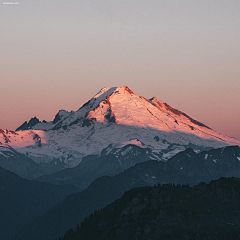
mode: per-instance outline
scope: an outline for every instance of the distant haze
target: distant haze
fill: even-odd
[[[15,129],[25,121],[34,116],[47,120],[52,120],[59,109],[76,110],[85,102],[95,95],[102,87],[127,85],[134,93],[149,98],[155,96],[217,131],[240,139],[240,0],[205,0],[201,1],[183,0],[113,0],[74,0],[70,1],[54,0],[43,0],[39,1],[19,0],[17,4],[0,4],[0,128]]]

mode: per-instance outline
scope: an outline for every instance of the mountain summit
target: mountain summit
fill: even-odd
[[[26,124],[21,126],[15,131],[0,130],[0,145],[8,145],[16,149],[20,152],[26,154],[38,163],[51,163],[56,166],[60,162],[67,167],[73,167],[80,163],[83,157],[91,154],[100,155],[103,149],[107,149],[106,154],[110,152],[115,152],[127,145],[136,145],[142,148],[149,148],[152,152],[151,159],[162,160],[166,160],[178,152],[190,147],[196,150],[223,147],[229,145],[240,145],[240,141],[216,132],[210,128],[180,111],[159,100],[155,97],[148,99],[137,95],[126,86],[120,87],[109,87],[101,89],[96,95],[76,111],[69,112],[64,110],[60,110],[55,117],[53,121],[48,122],[32,121],[28,125],[26,130]]]
[[[94,122],[105,123],[113,122],[119,124],[130,126],[150,128],[168,132],[177,131],[193,134],[194,129],[195,130],[194,134],[201,137],[208,139],[215,138],[221,141],[232,143],[234,143],[236,140],[217,133],[205,125],[192,118],[186,114],[174,108],[154,97],[148,100],[135,94],[126,86],[120,87],[109,87],[101,89],[92,99],[87,102],[77,111],[68,112],[64,110],[60,110],[55,117],[53,121],[49,122],[45,122],[35,121],[35,125],[30,125],[32,129],[39,130],[55,130],[61,128],[65,129],[70,126],[81,122],[82,126],[89,125]],[[196,131],[197,131],[202,133],[196,134]],[[17,128],[17,130],[26,130]]]

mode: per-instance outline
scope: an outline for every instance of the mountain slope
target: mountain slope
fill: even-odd
[[[150,148],[158,155],[162,155],[161,160],[167,160],[178,152],[182,151],[190,145],[199,150],[207,148],[216,148],[231,145],[240,145],[240,141],[218,133],[184,113],[167,105],[155,97],[148,100],[135,94],[127,87],[118,87],[104,88],[77,111],[68,112],[61,109],[52,122],[41,122],[35,118],[24,126],[27,130],[12,131],[2,130],[0,133],[0,145],[8,145],[25,154],[38,163],[53,163],[51,173],[59,169],[58,165],[62,168],[77,166],[86,155],[100,155],[103,149],[107,148],[111,144],[113,148],[121,148],[129,144],[142,144],[137,146]]]
[[[0,167],[0,234],[0,238],[5,240],[9,239],[15,235],[18,231],[28,224],[34,219],[62,200],[68,195],[74,192],[78,191],[78,189],[72,186],[57,186],[45,183],[37,182],[24,179],[15,174]]]
[[[41,166],[29,158],[24,154],[22,154],[13,149],[12,147],[8,146],[0,146],[0,167],[1,167],[10,171],[14,172],[20,176],[24,178],[31,179],[35,178],[43,174],[44,174],[44,172]]]
[[[102,210],[96,212],[82,222],[80,227],[75,230],[71,229],[65,234],[62,240],[89,240],[110,240],[133,239],[150,239],[154,240],[163,239],[238,239],[240,234],[240,223],[239,218],[240,212],[239,208],[240,194],[240,179],[228,179],[222,178],[209,184],[203,184],[203,183],[191,188],[186,186],[159,185],[155,187],[146,187],[137,189],[133,189],[125,193],[121,198]]]
[[[114,149],[110,146],[102,151],[101,156],[95,155],[91,155],[84,157],[81,163],[77,166],[73,168],[68,168],[49,175],[44,175],[37,178],[35,180],[59,185],[66,184],[71,184],[76,186],[80,188],[80,189],[84,189],[90,185],[93,181],[99,177],[106,175],[111,176],[115,175],[138,163],[146,161],[150,159],[158,160],[160,158],[154,154],[153,154],[150,148],[142,148],[133,144],[129,144],[119,149]]]
[[[132,188],[146,186],[152,186],[159,183],[190,184],[191,186],[202,182],[209,182],[214,179],[222,177],[240,177],[240,146],[231,147],[233,146],[220,149],[215,149],[210,151],[197,154],[192,150],[188,149],[178,154],[167,162],[155,161],[154,160],[140,163],[113,177],[105,176],[97,179],[85,190],[76,194],[69,196],[63,201],[48,211],[31,224],[14,238],[17,240],[22,240],[27,239],[31,240],[52,239],[64,234],[64,231],[75,226],[91,213],[98,209],[102,208],[108,204],[121,197],[124,192]],[[197,167],[191,167],[195,165]]]
[[[53,184],[71,184],[83,189],[87,187],[92,182],[97,178],[105,175],[112,176],[123,171],[137,163],[147,161],[148,159],[157,160],[162,157],[155,154],[148,148],[143,148],[133,145],[127,145],[121,149],[116,149],[108,148],[103,150],[100,156],[93,155],[83,158],[83,160],[78,166],[60,171],[53,174],[43,175],[35,180],[46,182]],[[195,153],[191,148],[177,154],[168,160],[166,164],[161,166],[171,166],[174,170],[178,171],[183,175],[187,177],[189,184],[198,182],[199,181],[207,181],[224,176],[239,176],[240,168],[240,148],[237,146],[228,147]],[[164,173],[164,177],[167,173],[171,175],[169,171]],[[173,179],[169,179],[171,182]]]

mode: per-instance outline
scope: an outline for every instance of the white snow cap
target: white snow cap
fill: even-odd
[[[156,153],[166,150],[171,146],[171,151],[164,155],[166,159],[190,145],[199,146],[199,149],[203,147],[211,147],[215,148],[222,147],[229,145],[240,145],[240,141],[222,134],[218,133],[184,113],[174,108],[154,97],[149,100],[135,94],[126,86],[119,87],[107,87],[103,88],[92,98],[88,101],[77,111],[68,112],[64,110],[60,110],[55,121],[45,122],[38,123],[29,130],[16,132],[4,130],[0,130],[0,145],[5,146],[11,146],[17,149],[23,153],[27,153],[34,159],[39,159],[39,161],[49,161],[55,158],[60,158],[64,157],[66,162],[70,166],[75,166],[81,161],[82,157],[91,154],[100,154],[102,150],[111,144],[114,146],[123,146],[127,144],[134,144],[141,147],[148,146]]]

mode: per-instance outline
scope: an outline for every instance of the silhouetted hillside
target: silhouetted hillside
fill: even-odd
[[[91,216],[87,218],[75,229],[71,229],[67,231],[63,238],[57,238],[63,240],[120,240],[135,239],[139,240],[178,239],[240,239],[240,179],[230,179],[222,178],[209,184],[201,183],[194,187],[169,185],[159,185],[155,187],[146,187],[133,189],[125,193],[123,197],[99,211],[94,212]]]
[[[6,240],[12,237],[21,229],[28,224],[34,219],[62,200],[68,195],[79,190],[73,186],[57,186],[46,183],[43,183],[24,179],[13,173],[0,167],[0,239]]]

